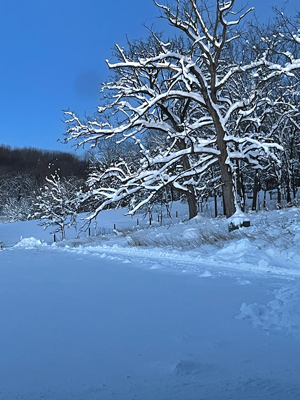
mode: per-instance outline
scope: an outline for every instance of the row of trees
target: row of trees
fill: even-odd
[[[234,0],[178,0],[165,4],[159,4],[153,0],[165,20],[179,32],[178,36],[167,39],[150,29],[148,38],[127,43],[126,49],[116,46],[113,63],[106,62],[112,73],[111,79],[103,84],[100,105],[95,116],[84,119],[69,111],[65,112],[68,126],[65,141],[76,141],[78,147],[91,144],[90,171],[84,186],[77,180],[70,181],[51,171],[46,183],[35,200],[35,209],[31,214],[59,227],[64,238],[64,227],[76,223],[73,217],[83,206],[91,211],[90,220],[105,208],[120,205],[129,206],[129,214],[133,214],[139,209],[154,202],[186,197],[190,219],[197,215],[199,198],[223,195],[224,214],[230,218],[239,208],[244,209],[246,192],[253,191],[253,208],[259,189],[277,189],[279,205],[283,186],[286,192],[288,202],[292,202],[300,182],[300,112],[299,108],[300,90],[300,15],[288,19],[283,13],[275,13],[274,22],[262,27],[246,21],[253,8],[238,10]],[[75,159],[68,164],[73,173],[80,163]],[[24,195],[15,197],[19,205]],[[24,191],[26,180],[22,178]]]
[[[65,141],[76,141],[78,146],[89,144],[104,149],[107,143],[113,143],[116,153],[107,163],[103,157],[91,172],[87,182],[90,189],[84,199],[95,202],[91,219],[107,206],[125,202],[130,205],[130,214],[162,195],[178,192],[186,197],[190,219],[198,213],[198,199],[203,196],[222,194],[225,214],[228,218],[245,205],[245,194],[249,187],[256,193],[260,187],[278,189],[279,202],[282,185],[286,188],[289,201],[296,193],[296,188],[299,184],[299,133],[300,129],[299,94],[300,46],[299,17],[288,19],[281,13],[277,12],[274,23],[266,26],[260,26],[245,22],[253,8],[238,10],[234,1],[179,0],[161,4],[154,2],[163,17],[180,35],[168,39],[150,29],[150,36],[144,40],[128,42],[125,49],[117,45],[114,55],[115,63],[106,62],[112,73],[111,79],[103,84],[101,100],[97,115],[83,120],[73,112],[66,111],[67,132]],[[122,152],[127,145],[131,152]]]

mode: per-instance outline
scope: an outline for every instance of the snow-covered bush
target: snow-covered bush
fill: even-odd
[[[37,218],[41,220],[40,224],[46,228],[53,226],[55,228],[51,233],[60,233],[63,241],[65,238],[65,227],[76,226],[77,222],[76,219],[78,210],[80,203],[80,194],[75,184],[74,180],[68,179],[61,179],[57,172],[49,178],[46,178],[47,184],[41,189],[39,194],[36,199],[35,208],[35,212],[30,216],[33,218]]]
[[[24,221],[27,220],[33,211],[34,208],[33,199],[28,197],[25,197],[18,200],[15,198],[9,198],[4,205],[2,209],[2,213],[6,220],[10,222],[20,221]]]

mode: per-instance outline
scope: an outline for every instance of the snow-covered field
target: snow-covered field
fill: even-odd
[[[250,214],[251,227],[228,233],[226,221],[222,218],[212,219],[199,217],[189,222],[181,222],[185,210],[177,203],[172,211],[173,219],[165,219],[162,228],[157,221],[145,230],[146,221],[140,215],[138,227],[136,219],[123,216],[123,210],[102,211],[96,226],[92,226],[90,237],[84,232],[77,239],[74,231],[69,230],[66,241],[53,244],[53,237],[34,221],[0,225],[0,241],[4,243],[0,258],[0,400],[112,400],[230,400],[300,400],[300,209],[293,209]]]

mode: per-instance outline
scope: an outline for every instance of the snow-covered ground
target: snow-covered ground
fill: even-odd
[[[223,218],[212,219],[201,217],[182,223],[185,209],[177,203],[172,210],[173,219],[164,218],[161,228],[157,220],[145,230],[147,219],[123,217],[124,210],[102,211],[96,226],[91,227],[91,236],[83,232],[77,239],[75,231],[69,231],[66,241],[53,244],[53,237],[34,221],[0,225],[0,240],[3,244],[0,256],[0,400],[7,400],[112,400],[228,400],[300,400],[300,209],[250,213],[251,227],[228,233],[227,224]]]

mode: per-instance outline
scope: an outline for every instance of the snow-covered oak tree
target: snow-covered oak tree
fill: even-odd
[[[130,169],[123,159],[102,172],[98,178],[103,183],[94,194],[103,198],[94,215],[113,202],[142,193],[141,199],[130,212],[132,213],[149,201],[164,187],[171,186],[185,193],[188,201],[190,218],[197,214],[197,191],[204,185],[203,181],[213,166],[218,166],[226,216],[230,217],[237,210],[238,163],[242,161],[257,168],[261,167],[261,159],[270,157],[277,162],[272,150],[279,147],[265,130],[262,135],[258,128],[263,122],[264,106],[274,101],[267,97],[268,86],[283,73],[282,67],[268,58],[272,50],[267,46],[251,58],[232,50],[237,46],[241,49],[241,34],[236,30],[251,9],[241,11],[235,10],[235,0],[215,0],[213,9],[205,0],[178,0],[166,5],[160,4],[154,0],[162,15],[181,34],[180,38],[164,42],[161,36],[153,33],[148,40],[134,43],[125,50],[116,45],[116,62],[107,64],[115,73],[113,80],[104,84],[102,103],[98,110],[98,118],[82,121],[74,112],[66,112],[68,125],[66,141],[76,140],[79,145],[101,143],[105,138],[120,135],[124,141],[131,137],[139,147],[141,158],[139,168]],[[145,146],[143,136],[150,130],[156,130],[161,136],[161,147],[153,149]],[[113,176],[116,184],[115,188],[105,183],[110,181]]]
[[[190,99],[174,99],[170,101],[159,101],[154,103],[140,120],[130,127],[123,126],[126,121],[119,121],[114,123],[121,126],[120,130],[116,129],[112,135],[120,139],[120,134],[124,134],[126,139],[133,138],[135,143],[136,163],[128,162],[128,156],[118,158],[114,164],[104,169],[92,171],[88,181],[90,187],[94,188],[96,183],[102,182],[106,186],[98,186],[98,190],[93,190],[93,195],[105,199],[96,211],[96,213],[112,201],[119,201],[126,197],[131,197],[131,203],[135,205],[131,212],[133,212],[147,201],[153,200],[164,188],[172,186],[186,195],[189,207],[190,218],[197,214],[197,200],[191,180],[195,175],[196,164],[191,165],[191,154],[201,150],[201,153],[205,153],[205,146],[209,145],[209,140],[203,141],[203,146],[198,146],[193,143],[192,131],[189,138],[184,130],[185,125],[193,112]],[[142,91],[140,96],[135,88],[132,94],[124,95],[123,100],[127,97],[129,107],[129,102],[139,102],[138,96],[147,100],[148,94],[142,94],[144,87],[154,88],[152,95],[156,96],[156,91],[168,91],[174,83],[172,76],[173,72],[145,68],[138,71],[121,68],[116,73],[117,81],[106,84],[104,88],[114,93],[116,86],[120,85],[127,80]],[[161,41],[154,35],[144,42],[140,41],[130,45],[126,56],[134,60],[147,56],[154,57],[161,49]],[[213,149],[208,149],[208,157],[198,160],[198,173],[202,164],[210,161],[211,155],[218,152]],[[108,132],[101,132],[102,138],[110,138],[112,130]],[[124,53],[117,47],[119,60],[123,61]],[[100,114],[110,111],[111,107],[100,109]],[[173,44],[175,48],[182,47],[180,40]],[[99,137],[93,137],[86,140],[98,141]],[[99,146],[106,147],[106,139]],[[110,126],[106,120],[102,125]],[[146,134],[141,139],[140,133]],[[153,137],[158,138],[154,144]],[[110,183],[114,180],[114,186]],[[120,114],[124,115],[120,109]]]

